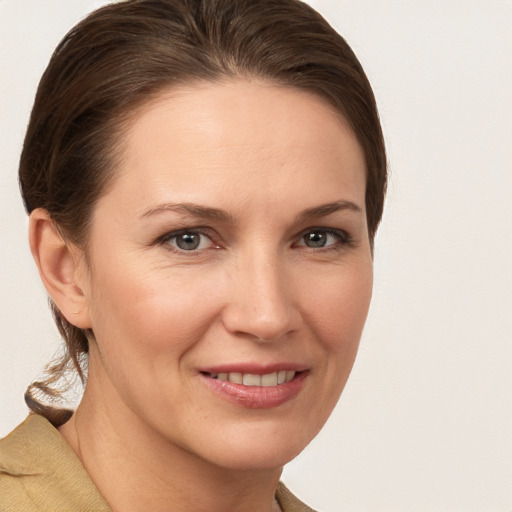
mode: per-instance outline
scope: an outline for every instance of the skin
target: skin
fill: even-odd
[[[365,164],[362,150],[347,123],[322,99],[306,92],[261,81],[235,80],[172,89],[139,110],[123,138],[123,157],[116,180],[95,208],[86,258],[78,249],[63,243],[43,210],[34,211],[31,220],[31,245],[46,286],[62,312],[75,325],[93,330],[95,338],[90,345],[89,377],[83,400],[71,420],[59,429],[114,510],[169,510],[208,511],[270,511],[276,508],[273,497],[283,465],[301,452],[318,432],[334,408],[352,368],[371,297],[372,261],[365,212]],[[208,365],[249,363],[264,366],[282,362],[302,366],[307,374],[297,395],[277,407],[254,409],[230,402],[210,389],[200,371]],[[180,250],[175,231],[200,228],[200,245],[195,251]],[[325,246],[309,247],[306,235],[325,241]],[[204,207],[223,211],[224,215],[204,216]],[[201,209],[174,208],[169,204],[201,205]]]

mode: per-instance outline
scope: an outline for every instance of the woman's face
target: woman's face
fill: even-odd
[[[320,430],[335,405],[351,371],[371,297],[372,263],[365,214],[365,165],[363,153],[353,133],[330,105],[312,94],[266,82],[238,80],[171,89],[140,111],[123,137],[123,159],[116,182],[98,202],[93,218],[85,289],[90,325],[96,337],[90,352],[89,385],[118,417],[129,418],[141,433],[157,436],[182,451],[223,467],[252,469],[278,467],[298,454]]]

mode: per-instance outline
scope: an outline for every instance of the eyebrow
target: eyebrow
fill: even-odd
[[[314,218],[319,218],[327,216],[340,211],[346,210],[353,211],[358,213],[362,212],[361,208],[355,203],[345,200],[341,200],[333,202],[320,205],[315,207],[309,208],[298,214],[297,219],[298,222],[305,221]]]
[[[192,203],[164,203],[148,209],[144,211],[140,217],[141,219],[169,211],[192,216],[206,220],[214,220],[226,223],[234,223],[234,217],[224,210]],[[358,205],[350,201],[343,200],[332,202],[306,209],[297,215],[296,220],[300,222],[315,218],[319,218],[327,216],[339,211],[347,210],[360,213],[361,209]]]
[[[233,218],[230,214],[223,210],[192,203],[164,203],[148,209],[143,212],[140,218],[142,219],[165,212],[174,212],[182,214],[189,215],[206,220],[214,220],[229,223],[233,223]]]

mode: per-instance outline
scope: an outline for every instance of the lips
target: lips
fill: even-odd
[[[280,406],[290,401],[299,394],[309,374],[308,369],[296,367],[292,369],[291,365],[262,368],[249,365],[245,365],[235,368],[226,367],[204,370],[199,373],[203,381],[216,395],[233,404],[250,409],[268,409]]]
[[[268,373],[261,375],[252,373],[230,372],[221,372],[208,374],[211,378],[229,382],[246,386],[259,386],[268,387],[275,386],[290,382],[296,376],[296,371],[290,370],[282,370],[277,372]]]

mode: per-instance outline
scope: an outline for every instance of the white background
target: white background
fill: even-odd
[[[338,408],[319,438],[285,470],[284,480],[305,501],[324,512],[512,512],[512,0],[310,0],[350,42],[370,77],[378,100],[389,153],[391,182],[386,214],[377,241],[374,301],[354,371]],[[0,436],[5,435],[27,415],[22,393],[60,345],[47,308],[45,295],[30,257],[26,237],[27,222],[17,189],[16,172],[24,131],[39,77],[60,37],[87,12],[105,2],[82,0],[0,0],[0,341]]]

